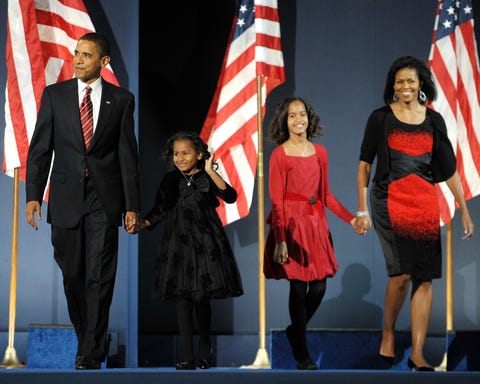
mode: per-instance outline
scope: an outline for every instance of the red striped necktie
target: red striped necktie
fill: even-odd
[[[80,112],[81,122],[85,143],[87,150],[89,146],[93,135],[93,107],[90,95],[92,88],[88,86],[85,89],[85,94],[80,106]]]

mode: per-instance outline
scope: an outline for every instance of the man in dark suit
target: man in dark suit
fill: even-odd
[[[101,34],[88,33],[78,40],[74,54],[74,68],[75,78],[47,86],[44,90],[34,132],[29,147],[26,175],[26,217],[29,224],[36,230],[35,214],[41,220],[41,205],[51,166],[47,219],[51,226],[51,239],[54,250],[54,257],[62,272],[64,288],[70,318],[76,331],[78,346],[75,363],[77,369],[99,369],[108,352],[108,331],[109,311],[113,295],[118,255],[118,227],[122,225],[123,214],[125,229],[130,233],[135,233],[137,228],[139,204],[138,151],[134,128],[134,95],[128,91],[107,82],[100,75],[101,69],[110,63],[110,44]],[[93,135],[89,144],[85,142],[80,114],[80,105],[84,97],[87,85],[91,88],[90,94],[93,108],[89,121],[93,117]]]

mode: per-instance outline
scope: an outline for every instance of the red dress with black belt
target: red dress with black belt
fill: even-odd
[[[269,229],[264,251],[264,274],[266,278],[308,281],[317,280],[336,275],[338,267],[334,251],[332,236],[328,224],[325,208],[349,224],[354,216],[342,205],[330,191],[328,180],[328,156],[325,147],[314,143],[316,154],[307,157],[289,156],[285,153],[283,146],[279,146],[273,151],[270,159],[269,188],[272,209],[267,219]],[[282,266],[272,260],[276,242],[286,241],[289,259]]]

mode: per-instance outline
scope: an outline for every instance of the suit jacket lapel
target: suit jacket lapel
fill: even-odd
[[[73,134],[77,141],[84,144],[84,140],[82,127],[81,122],[78,95],[78,81],[74,78],[67,85],[65,89],[65,95],[63,96],[63,100],[65,104],[65,113],[72,117]]]
[[[113,106],[113,87],[102,79],[102,93],[97,124],[95,128],[91,143],[90,148],[94,147],[96,142],[98,141],[106,128]]]

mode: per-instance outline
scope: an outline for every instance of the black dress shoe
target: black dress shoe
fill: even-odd
[[[309,359],[302,361],[297,361],[297,369],[300,370],[318,370],[318,366]]]
[[[83,355],[79,354],[77,354],[75,358],[75,365],[76,367],[80,364],[84,357]]]
[[[84,357],[77,362],[76,363],[76,369],[79,370],[97,370],[101,368],[101,362],[97,360]]]
[[[407,364],[409,368],[413,371],[418,372],[434,372],[435,370],[433,367],[429,366],[417,366],[409,357]]]
[[[196,369],[195,362],[193,361],[183,361],[185,362],[180,362],[176,364],[176,370],[194,370]]]

